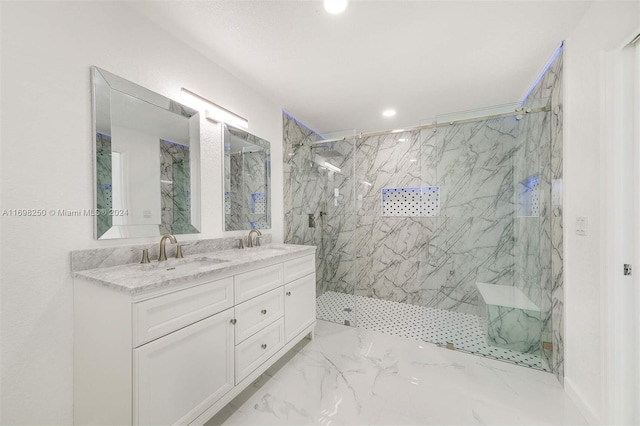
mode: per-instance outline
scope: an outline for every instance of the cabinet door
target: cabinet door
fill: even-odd
[[[233,309],[229,309],[137,348],[134,351],[134,424],[186,424],[192,421],[234,386],[234,333],[231,321],[233,317]]]
[[[315,274],[311,274],[285,285],[285,341],[289,341],[314,322],[316,318],[315,310],[316,304],[315,298],[316,290]]]

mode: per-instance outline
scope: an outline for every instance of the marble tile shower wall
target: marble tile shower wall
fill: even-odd
[[[552,342],[553,346],[551,353],[544,351],[543,353],[559,381],[563,382],[564,372],[564,330],[563,309],[564,299],[563,250],[563,213],[562,209],[563,159],[563,107],[562,103],[563,91],[562,75],[563,71],[563,54],[562,49],[524,103],[524,107],[543,105],[549,106],[550,112],[546,114],[546,120],[543,127],[550,134],[542,140],[547,144],[541,150],[541,176],[545,177],[546,194],[551,198],[546,200],[545,213],[541,218],[540,235],[540,259],[550,259],[549,265],[540,276],[540,287],[544,289],[542,306],[547,308],[543,322],[543,340]]]
[[[272,201],[267,198],[269,192],[267,187],[270,183],[270,160],[267,152],[263,149],[244,154],[243,187],[244,205],[247,210],[248,222],[254,227],[264,229],[270,227],[267,225],[268,219],[267,215],[270,210],[267,206]]]
[[[284,211],[284,243],[312,245],[317,246],[316,255],[316,266],[317,296],[322,295],[326,290],[324,275],[326,268],[324,262],[326,251],[322,243],[323,237],[323,228],[319,226],[309,227],[309,214],[313,215],[314,219],[320,217],[325,197],[325,186],[320,176],[320,172],[317,167],[312,166],[312,155],[310,147],[296,147],[300,143],[322,140],[321,136],[309,129],[283,111],[283,127]]]
[[[357,145],[356,192],[362,195],[362,202],[358,209],[357,240],[358,295],[481,315],[484,307],[475,285],[476,281],[510,284],[513,276],[513,247],[512,228],[513,194],[511,161],[516,149],[517,122],[513,120],[491,120],[444,128],[373,137],[359,140]],[[381,217],[381,188],[419,187],[437,185],[440,189],[440,211],[438,217]]]
[[[435,185],[435,175],[431,176],[433,180],[425,180],[421,174],[421,166],[432,152],[431,139],[421,140],[421,132],[406,132],[387,135],[370,137],[358,140],[356,154],[358,159],[356,168],[357,218],[356,246],[357,260],[357,295],[420,305],[432,296],[424,289],[422,276],[424,261],[427,245],[426,233],[434,230],[436,222],[434,218],[403,216],[382,216],[382,188],[415,188],[425,185]],[[424,134],[430,136],[434,133]]]
[[[229,184],[228,194],[225,194],[225,202],[230,205],[225,207],[225,228],[235,230],[244,229],[242,219],[244,217],[242,199],[242,158],[241,154],[238,153],[225,156],[225,162],[228,162],[228,168],[225,172],[225,178]]]
[[[96,209],[110,210],[113,206],[112,193],[112,164],[111,141],[111,137],[100,133],[96,133]],[[111,215],[97,215],[97,235],[101,236],[111,228],[113,223]]]
[[[430,239],[430,254],[421,280],[426,293],[420,304],[450,310],[477,315],[484,315],[484,304],[476,286],[476,282],[512,285],[514,268],[513,247],[513,158],[518,149],[517,142],[520,122],[511,117],[463,124],[438,129],[424,144],[433,144],[432,153],[428,155],[423,170],[435,170],[437,174],[434,184],[441,188],[441,209]],[[425,130],[423,134],[433,131]]]
[[[162,217],[159,226],[161,234],[183,233],[188,232],[191,227],[190,195],[190,174],[189,147],[160,139],[160,152],[161,158],[160,177]]]
[[[268,228],[268,205],[271,200],[266,198],[268,193],[266,182],[270,182],[270,169],[268,165],[269,159],[266,150],[257,151],[225,155],[225,164],[229,170],[225,170],[225,178],[229,184],[229,193],[225,195],[225,203],[230,204],[225,209],[225,224],[228,229],[247,229],[251,227],[261,229]]]

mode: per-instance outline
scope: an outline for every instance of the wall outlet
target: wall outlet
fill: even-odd
[[[576,234],[582,236],[587,236],[588,234],[588,219],[585,217],[577,217],[576,220]]]

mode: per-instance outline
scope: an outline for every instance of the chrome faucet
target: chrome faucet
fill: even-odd
[[[252,229],[249,233],[248,237],[247,246],[251,248],[252,247],[254,247],[253,243],[253,239],[252,235],[254,232],[257,233],[258,237],[262,235],[259,229]]]
[[[169,239],[173,245],[177,243],[176,237],[170,234],[166,234],[168,235],[163,235],[160,241],[160,252],[159,256],[158,261],[165,261],[167,260],[166,253],[166,240]]]

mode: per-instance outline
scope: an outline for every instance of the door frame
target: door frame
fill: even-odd
[[[626,38],[619,47],[603,53],[603,116],[605,124],[601,136],[601,147],[605,177],[602,209],[604,221],[601,235],[603,243],[601,251],[604,261],[601,294],[602,359],[603,409],[602,421],[608,424],[638,424],[640,420],[640,356],[640,225],[640,102],[640,43],[630,44],[640,32],[640,28]],[[623,276],[624,263],[630,263],[636,269],[631,276]]]

